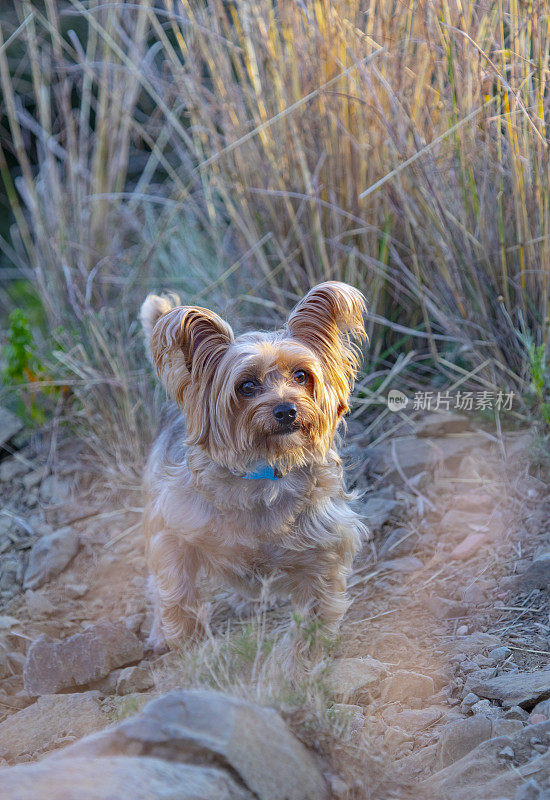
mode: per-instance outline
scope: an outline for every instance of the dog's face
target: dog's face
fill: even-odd
[[[272,334],[253,332],[234,339],[232,329],[219,316],[206,309],[191,307],[171,308],[167,300],[150,296],[141,310],[146,334],[149,328],[151,356],[160,377],[186,416],[188,443],[203,447],[215,461],[232,469],[242,469],[259,459],[288,468],[313,461],[324,460],[342,416],[348,409],[348,401],[358,366],[357,342],[365,338],[363,321],[364,299],[358,291],[343,283],[329,282],[313,288],[291,313],[284,329]]]

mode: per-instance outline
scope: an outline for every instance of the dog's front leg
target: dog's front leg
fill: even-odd
[[[163,531],[155,535],[151,540],[149,546],[149,563],[152,574],[156,596],[156,605],[155,616],[149,642],[153,649],[162,649],[163,639],[169,644],[176,644],[182,637],[193,636],[202,633],[202,627],[199,618],[200,603],[196,587],[196,579],[201,565],[196,548],[182,540],[182,536],[173,532]]]

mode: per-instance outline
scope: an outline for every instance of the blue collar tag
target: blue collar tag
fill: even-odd
[[[258,462],[253,469],[247,471],[243,477],[249,480],[258,480],[265,479],[273,481],[281,479],[283,477],[283,473],[277,468],[263,462]]]

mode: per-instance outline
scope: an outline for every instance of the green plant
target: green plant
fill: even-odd
[[[537,345],[530,343],[528,351],[531,380],[531,386],[537,398],[540,405],[540,412],[546,424],[550,426],[550,403],[548,399],[550,396],[550,374],[545,345]]]

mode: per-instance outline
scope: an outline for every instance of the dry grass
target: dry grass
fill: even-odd
[[[0,72],[3,93],[0,168],[15,225],[3,249],[37,289],[47,318],[45,341],[54,380],[70,385],[78,401],[77,413],[98,458],[122,466],[139,461],[152,402],[135,325],[136,309],[147,288],[174,287],[189,300],[212,305],[230,318],[275,325],[300,294],[316,281],[335,277],[356,284],[368,295],[372,344],[360,390],[364,406],[392,381],[408,387],[434,380],[442,385],[472,369],[485,384],[525,390],[529,382],[529,346],[548,347],[550,252],[548,159],[550,16],[546,3],[491,0],[476,3],[337,0],[273,3],[269,0],[198,1],[80,2],[34,4],[29,0],[18,4],[18,18],[1,25]]]

